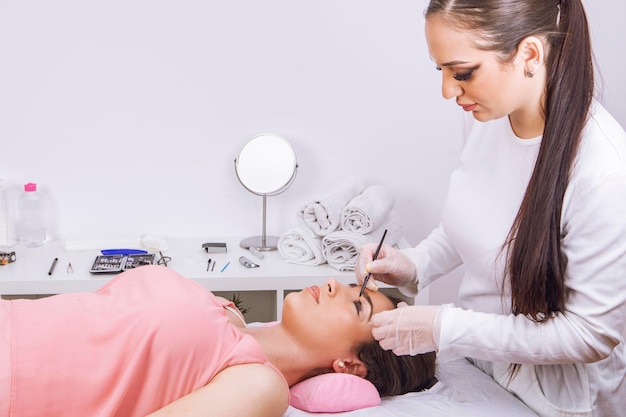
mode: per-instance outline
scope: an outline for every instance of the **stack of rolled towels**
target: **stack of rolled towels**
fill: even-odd
[[[349,177],[344,179],[327,193],[303,205],[297,212],[299,225],[290,229],[278,238],[278,251],[287,262],[305,265],[320,265],[326,263],[340,271],[355,270],[360,248],[365,243],[378,242],[386,229],[385,244],[394,245],[402,238],[403,229],[399,218],[393,210],[395,201],[393,195],[387,187],[380,185],[365,186],[364,182],[359,177]]]

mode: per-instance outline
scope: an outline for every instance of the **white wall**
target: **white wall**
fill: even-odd
[[[37,181],[49,204],[51,237],[130,235],[184,236],[259,235],[261,226],[261,198],[247,193],[236,180],[233,161],[242,144],[259,132],[275,132],[290,140],[298,156],[299,172],[289,191],[268,199],[268,233],[278,235],[295,224],[297,207],[330,187],[334,181],[348,175],[362,176],[367,184],[385,184],[395,192],[397,210],[406,223],[408,241],[418,243],[436,224],[450,174],[459,151],[460,113],[455,104],[441,99],[439,74],[429,59],[423,35],[423,10],[427,1],[321,0],[310,2],[282,0],[252,0],[204,1],[197,0],[21,1],[0,1],[0,177],[12,185],[14,198],[24,182]],[[620,19],[625,7],[619,3],[607,7],[604,2],[588,2],[599,67],[604,77],[604,100],[617,119],[626,126],[626,109],[617,102],[626,96],[622,50],[626,30]],[[435,301],[454,298],[456,276],[448,287],[442,284],[431,292]]]

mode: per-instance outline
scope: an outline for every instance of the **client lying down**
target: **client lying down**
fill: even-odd
[[[288,407],[290,386],[319,373],[346,372],[370,379],[382,396],[421,390],[433,383],[435,354],[399,357],[381,349],[372,336],[368,320],[373,313],[394,308],[394,302],[380,292],[369,292],[358,302],[359,288],[342,285],[330,278],[324,285],[289,294],[285,300],[281,322],[273,326],[245,328],[241,315],[229,301],[218,297],[194,282],[165,267],[145,266],[120,274],[94,293],[63,294],[36,300],[0,300],[0,416],[146,416],[281,416]]]

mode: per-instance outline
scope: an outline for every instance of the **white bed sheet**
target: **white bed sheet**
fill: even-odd
[[[503,417],[538,417],[531,410],[492,379],[465,359],[459,359],[438,364],[437,376],[439,381],[429,390],[416,393],[409,393],[404,395],[384,398],[379,406],[341,413],[309,413],[290,406],[283,417],[301,417],[324,416],[347,417]]]

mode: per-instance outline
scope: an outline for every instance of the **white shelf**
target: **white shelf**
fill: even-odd
[[[354,271],[341,272],[326,264],[318,266],[305,266],[285,262],[284,258],[276,251],[264,252],[264,259],[259,259],[248,251],[239,247],[239,238],[208,238],[166,239],[169,248],[162,254],[172,258],[168,266],[182,275],[195,281],[211,291],[275,291],[276,301],[275,319],[280,319],[285,291],[298,290],[313,285],[319,285],[331,277],[344,284],[355,283]],[[35,248],[15,247],[17,261],[0,267],[0,295],[43,295],[73,292],[93,292],[114,276],[110,274],[91,274],[89,271],[96,257],[100,254],[99,250],[66,251],[62,242],[48,242],[43,247]],[[227,243],[228,252],[207,254],[202,248],[202,243],[209,241],[221,241]],[[261,267],[248,269],[239,263],[239,258],[242,254]],[[416,298],[415,303],[428,304],[428,292],[423,292]],[[213,271],[206,271],[208,258],[217,262]],[[59,258],[52,275],[47,275],[54,258]],[[67,273],[67,267],[71,262],[73,273]],[[231,264],[221,273],[222,268],[227,262]],[[406,241],[402,241],[399,247],[407,247]]]

